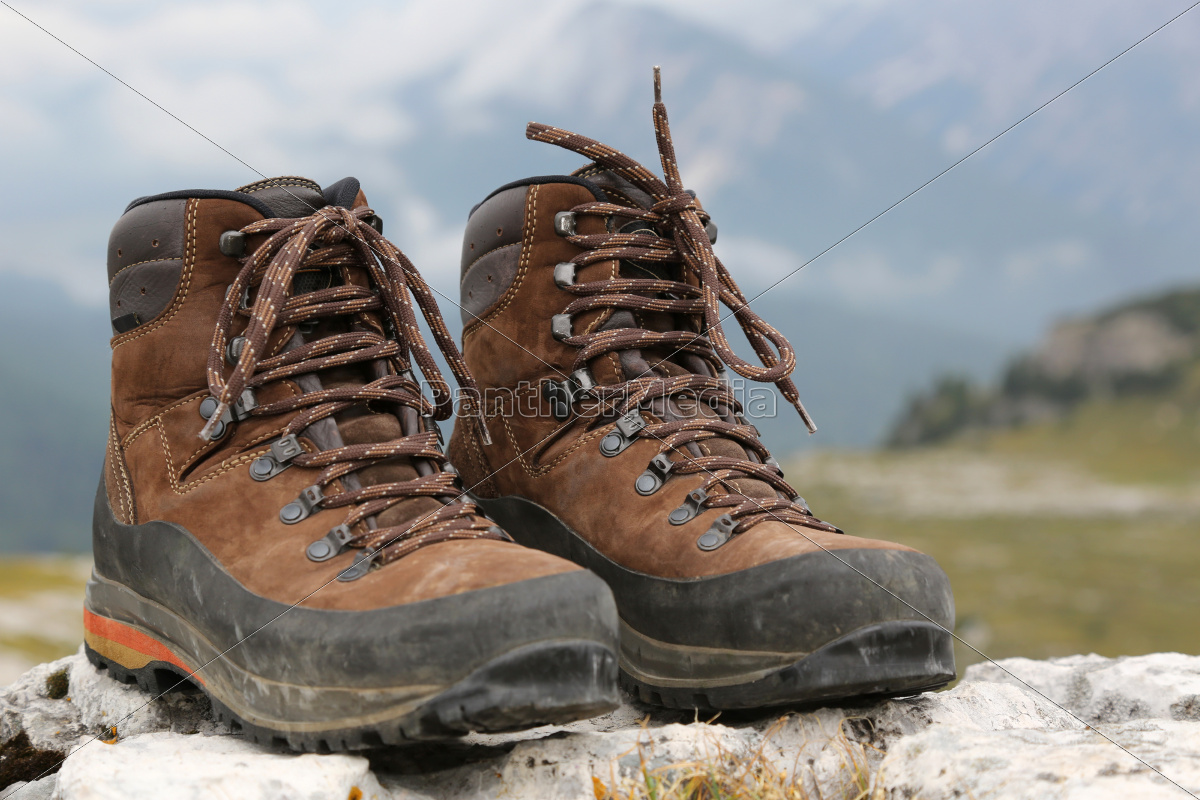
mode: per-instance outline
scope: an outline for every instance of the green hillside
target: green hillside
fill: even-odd
[[[1132,476],[1148,470],[1165,479],[1176,471],[1195,468],[1197,411],[1200,407],[1200,288],[1189,288],[1126,303],[1093,316],[1060,323],[1037,347],[1010,362],[997,387],[987,388],[962,377],[944,376],[930,389],[912,398],[887,437],[892,447],[908,447],[970,439],[989,446],[1036,450],[1057,454],[1078,453],[1080,458]],[[1021,432],[999,441],[987,435],[999,431]]]
[[[1187,289],[1135,301],[1059,325],[1033,349],[1012,361],[995,388],[948,376],[912,400],[890,434],[890,449],[879,453],[829,454],[804,463],[797,478],[815,509],[852,533],[890,537],[933,554],[946,569],[956,590],[959,634],[992,657],[1019,655],[1038,657],[1090,651],[1110,656],[1161,651],[1200,652],[1200,555],[1194,540],[1200,525],[1200,289]],[[975,652],[959,647],[961,664],[981,660]]]

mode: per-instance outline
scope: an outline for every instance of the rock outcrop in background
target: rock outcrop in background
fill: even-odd
[[[1017,659],[971,667],[956,689],[858,706],[708,721],[627,702],[614,713],[589,721],[506,735],[470,736],[458,742],[347,754],[300,754],[253,745],[215,724],[201,693],[177,693],[158,699],[109,679],[78,654],[34,669],[0,694],[0,785],[3,800],[200,797],[398,799],[698,798],[754,790],[757,797],[906,799],[911,798],[1184,798],[1200,790],[1200,657],[1171,653],[1114,659],[1091,655],[1040,661]],[[36,777],[61,759],[69,753],[58,772]]]
[[[1011,361],[997,388],[987,389],[964,377],[944,376],[929,390],[911,399],[889,436],[890,445],[902,447],[942,442],[970,430],[1010,428],[1062,419],[1087,402],[1117,403],[1127,398],[1152,398],[1172,401],[1183,409],[1200,407],[1200,289],[1188,288],[1123,304],[1097,315],[1060,322],[1033,350]]]

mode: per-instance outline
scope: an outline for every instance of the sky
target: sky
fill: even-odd
[[[132,197],[179,188],[231,188],[264,175],[303,174],[325,183],[355,173],[410,254],[444,296],[453,296],[459,236],[467,208],[500,182],[577,165],[564,154],[543,155],[521,140],[523,123],[535,113],[556,124],[596,127],[642,158],[654,159],[648,128],[649,65],[662,62],[684,171],[710,207],[723,209],[723,255],[750,290],[759,292],[1005,127],[1188,6],[1178,0],[1060,2],[923,0],[752,0],[735,4],[671,0],[505,2],[422,0],[404,3],[11,1],[59,42],[7,8],[0,8],[0,174],[9,190],[0,204],[1,270],[57,281],[75,301],[99,305],[105,298],[102,261],[108,230]],[[831,303],[1007,342],[1028,342],[1059,317],[1196,276],[1194,213],[1200,200],[1200,10],[1189,14],[946,177],[780,287]]]

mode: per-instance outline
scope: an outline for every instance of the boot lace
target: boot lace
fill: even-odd
[[[564,343],[578,348],[572,371],[583,369],[598,356],[633,349],[669,353],[656,361],[647,357],[652,369],[681,354],[692,357],[689,374],[669,376],[647,374],[618,383],[589,387],[589,394],[618,415],[636,414],[640,408],[682,396],[697,397],[715,410],[717,417],[700,416],[645,424],[630,437],[661,440],[663,450],[677,454],[667,469],[675,475],[706,474],[700,507],[727,508],[736,535],[772,518],[834,533],[841,530],[815,517],[758,438],[758,430],[741,418],[742,407],[724,376],[723,363],[745,379],[773,383],[796,410],[811,433],[816,429],[790,376],[796,365],[794,349],[783,335],[754,312],[727,269],[714,254],[706,228],[709,218],[682,184],[661,93],[660,73],[655,67],[653,119],[665,182],[634,160],[607,145],[569,131],[537,123],[529,123],[526,137],[574,151],[646,192],[655,202],[648,210],[605,202],[590,202],[572,208],[574,215],[638,221],[633,233],[570,234],[567,239],[585,250],[571,260],[577,269],[605,260],[672,266],[681,280],[624,277],[558,285],[577,297],[563,310],[567,316],[598,309],[669,314],[682,329],[663,331],[627,326],[563,337]],[[734,353],[721,324],[721,305],[728,306],[762,363],[751,363]],[[704,454],[694,445],[717,437],[738,442],[749,458]],[[776,492],[774,498],[744,496],[734,481],[748,478],[764,482]],[[707,366],[708,376],[695,370],[697,360]],[[718,484],[724,492],[708,494]]]
[[[369,563],[356,563],[355,578],[373,563],[382,566],[426,546],[449,540],[486,539],[511,540],[456,488],[457,474],[448,470],[435,421],[448,419],[453,410],[452,395],[419,329],[410,297],[414,299],[463,392],[463,418],[488,437],[478,412],[478,390],[441,317],[431,291],[407,257],[368,222],[375,214],[368,208],[326,207],[302,219],[264,219],[242,229],[243,235],[269,234],[269,239],[242,260],[243,266],[229,289],[217,321],[207,365],[208,386],[218,405],[199,435],[208,441],[221,436],[214,428],[232,406],[248,416],[294,414],[281,435],[299,435],[312,425],[357,405],[371,404],[372,410],[411,408],[425,419],[424,430],[389,441],[350,445],[295,454],[290,464],[322,470],[314,480],[316,508],[347,508],[341,545],[362,549]],[[379,377],[359,385],[320,389],[259,406],[253,401],[254,390],[272,382],[354,364],[373,364]],[[411,480],[324,492],[333,482],[369,466],[395,458],[422,459],[434,469]],[[269,356],[265,351],[273,330],[292,325],[311,332],[321,321],[339,317],[352,319],[347,332],[324,335]],[[295,278],[300,271],[363,266],[370,276],[370,287],[345,284],[299,293]],[[422,496],[438,499],[443,507],[398,525],[372,528],[373,518],[405,499]],[[226,377],[225,359],[237,317],[247,317],[234,366]],[[415,360],[432,389],[433,399],[425,397],[411,370],[410,359]],[[252,305],[247,302],[252,290],[257,292]]]

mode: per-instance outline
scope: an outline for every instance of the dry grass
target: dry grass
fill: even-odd
[[[801,760],[808,747],[791,747],[791,764],[785,758],[771,757],[774,741],[790,718],[782,718],[763,735],[757,747],[732,750],[723,745],[719,737],[710,733],[704,757],[688,761],[662,763],[655,755],[653,741],[646,730],[635,749],[638,766],[630,770],[625,756],[613,761],[606,776],[592,775],[595,800],[773,800],[865,800],[870,793],[872,772],[883,754],[847,738],[842,720],[836,732],[820,743],[823,769],[819,775],[813,759]]]

